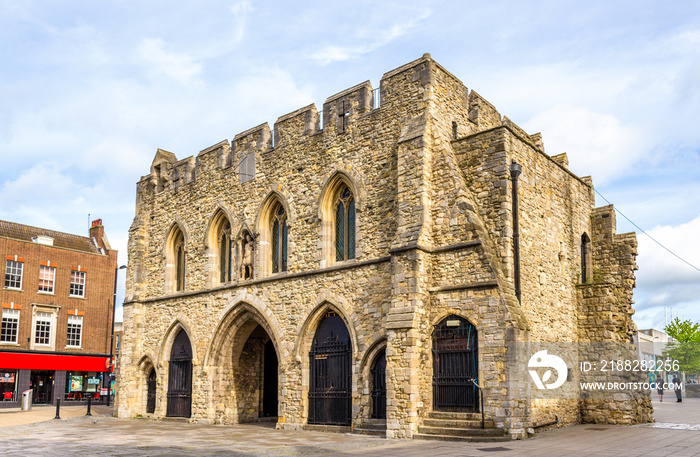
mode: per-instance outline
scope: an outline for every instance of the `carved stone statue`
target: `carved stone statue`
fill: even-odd
[[[250,234],[246,233],[242,241],[242,249],[241,272],[240,270],[241,279],[253,279],[253,275],[254,271],[253,266],[253,262],[254,258],[253,253],[254,245],[253,240]]]

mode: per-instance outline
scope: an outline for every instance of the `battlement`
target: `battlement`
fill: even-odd
[[[351,119],[366,113],[372,109],[372,98],[373,92],[372,87],[369,81],[364,82],[332,96],[327,99],[323,106],[324,120],[324,130],[332,127],[337,134],[345,132],[349,127]]]
[[[600,241],[611,242],[616,233],[616,215],[613,205],[607,205],[593,209],[591,216],[591,225],[593,229],[593,241],[596,242]]]
[[[326,147],[334,141],[347,140],[344,132],[351,132],[359,126],[368,127],[392,124],[396,138],[406,136],[400,131],[409,118],[424,123],[427,110],[432,109],[435,116],[446,118],[439,128],[449,128],[451,137],[464,136],[505,125],[518,133],[543,151],[541,134],[529,135],[507,118],[501,116],[494,106],[476,92],[471,91],[457,78],[433,60],[429,53],[382,75],[379,89],[374,89],[369,80],[327,97],[320,112],[313,103],[279,117],[271,130],[267,122],[236,134],[232,140],[223,140],[200,151],[195,158],[191,156],[179,161],[174,153],[158,148],[148,176],[142,176],[137,189],[139,193],[157,193],[178,188],[194,181],[203,173],[212,172],[212,166],[232,174],[238,173],[241,184],[253,179],[262,154],[277,150],[283,152],[289,145],[315,139]],[[440,90],[425,90],[428,85]],[[416,132],[426,131],[418,126]]]
[[[301,132],[301,135],[306,137],[321,131],[319,124],[319,114],[314,104],[311,104],[297,110],[282,116],[278,118],[274,125],[274,146],[288,143],[298,137],[297,133]]]

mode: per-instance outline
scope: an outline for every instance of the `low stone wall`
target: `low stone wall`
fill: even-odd
[[[686,384],[685,387],[685,396],[689,398],[700,398],[700,384]]]

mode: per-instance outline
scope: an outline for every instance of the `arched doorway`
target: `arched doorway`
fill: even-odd
[[[476,328],[466,319],[454,315],[448,317],[439,323],[435,328],[432,335],[433,375],[433,409],[437,411],[463,412],[478,411],[478,395],[477,388],[474,382],[478,375],[478,342]]]
[[[238,330],[238,334],[234,339],[233,381],[234,403],[237,416],[237,422],[242,423],[257,421],[261,418],[272,418],[277,417],[279,392],[278,388],[279,366],[276,350],[273,341],[263,326],[251,318]]]
[[[310,361],[309,415],[308,424],[348,425],[351,423],[351,402],[352,372],[351,367],[352,351],[349,333],[342,318],[332,311],[328,311],[320,322],[315,335],[309,355]]]
[[[151,414],[155,413],[156,401],[156,391],[157,385],[156,376],[156,372],[154,368],[152,368],[148,376],[147,381],[147,400],[146,413]]]
[[[171,352],[169,367],[169,376],[167,400],[167,410],[166,415],[169,417],[191,417],[192,377],[192,351],[190,342],[186,332],[181,329],[174,341]]]
[[[371,417],[375,419],[386,419],[386,378],[385,374],[386,366],[386,352],[384,348],[376,357],[371,370],[372,378],[372,413]]]

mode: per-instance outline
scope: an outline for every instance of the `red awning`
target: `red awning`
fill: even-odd
[[[101,372],[108,371],[109,363],[109,357],[99,356],[57,355],[25,353],[8,353],[0,352],[0,369],[16,369],[49,370],[82,371],[92,371]]]

